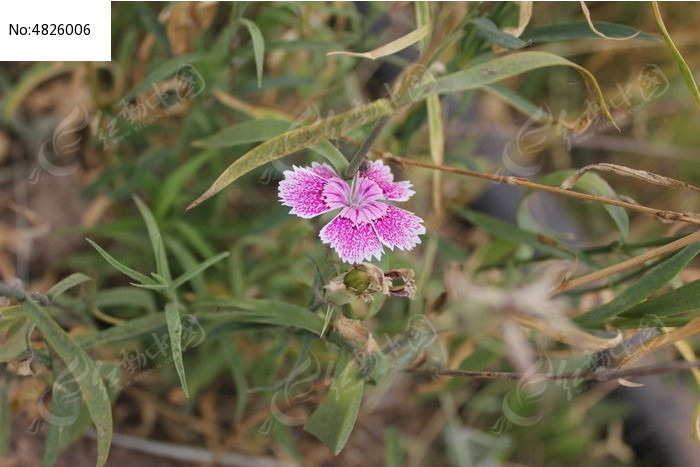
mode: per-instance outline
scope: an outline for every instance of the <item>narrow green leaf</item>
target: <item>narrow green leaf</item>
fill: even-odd
[[[634,284],[620,293],[611,301],[580,316],[575,319],[579,324],[587,326],[598,324],[611,317],[615,316],[628,310],[663,286],[676,276],[700,251],[700,241],[687,246],[649,271]]]
[[[97,292],[93,302],[96,307],[101,308],[112,307],[116,306],[123,307],[130,307],[142,308],[150,312],[155,311],[155,301],[151,293],[131,287],[116,287],[103,290]]]
[[[208,137],[196,141],[192,144],[197,147],[216,148],[223,148],[263,141],[276,137],[291,129],[292,122],[278,119],[259,119],[240,123],[226,128]],[[330,162],[338,173],[342,173],[348,165],[347,159],[335,146],[328,141],[323,141],[310,147],[310,150],[316,152]]]
[[[53,351],[61,358],[79,386],[89,412],[97,431],[97,448],[98,456],[96,465],[100,467],[104,465],[108,455],[112,437],[112,418],[110,400],[105,386],[94,363],[84,351],[51,317],[46,311],[27,296],[22,305],[29,318],[35,325]]]
[[[154,69],[149,75],[122,98],[123,101],[129,101],[148,89],[151,85],[169,77],[177,72],[181,67],[190,66],[196,63],[207,60],[208,56],[207,54],[194,53],[180,56],[169,59]]]
[[[591,30],[587,22],[574,22],[569,23],[549,25],[528,29],[519,37],[523,40],[528,40],[534,43],[555,42],[583,39],[602,39]],[[610,37],[617,38],[622,38],[635,36],[629,40],[643,40],[656,42],[660,42],[658,38],[628,26],[598,21],[593,23],[597,30]]]
[[[196,267],[199,262],[188,248],[178,240],[169,237],[165,237],[166,246],[180,265],[183,271],[188,271]],[[208,295],[208,286],[202,275],[196,275],[190,279],[190,283],[195,293],[199,296],[204,296]]]
[[[528,51],[516,53],[501,57],[476,65],[465,70],[452,73],[436,79],[436,91],[441,94],[477,89],[529,71],[545,67],[560,66],[572,67],[580,73],[593,92],[606,118],[617,127],[610,113],[601,90],[594,76],[585,68],[560,56],[545,52],[532,52]]]
[[[190,270],[184,273],[172,282],[172,288],[175,289],[186,282],[199,274],[214,264],[229,256],[229,252],[223,252],[199,264]]]
[[[617,194],[607,182],[597,174],[589,172],[580,178],[573,188],[584,193],[611,199],[618,199]],[[605,204],[602,206],[611,218],[620,233],[622,239],[627,239],[629,228],[629,217],[627,211],[622,207]],[[537,181],[538,183],[551,186],[558,186],[565,180],[575,173],[575,170],[564,170],[551,173],[541,177]],[[523,227],[532,230],[537,230],[535,222],[531,217],[527,209],[518,209],[518,223]],[[535,193],[535,190],[527,189],[520,203],[524,207],[528,198]],[[586,177],[589,175],[594,175],[591,177]]]
[[[693,74],[679,50],[676,46],[666,28],[661,15],[657,1],[652,1],[652,7],[656,21],[664,39],[671,50],[681,74],[682,77],[695,101],[696,105],[700,107],[700,91],[694,79]]]
[[[304,426],[305,431],[309,432],[322,441],[337,455],[341,452],[354,428],[361,404],[364,391],[364,381],[357,369],[354,362],[349,362],[339,376],[334,379],[325,398],[316,409]]]
[[[154,280],[143,274],[130,268],[127,266],[119,262],[97,244],[86,237],[86,241],[91,244],[104,259],[113,267],[125,275],[143,284],[155,284]]]
[[[165,181],[159,189],[155,204],[154,213],[157,219],[162,219],[174,203],[178,195],[182,193],[182,187],[188,180],[192,178],[199,168],[205,163],[219,154],[217,151],[205,151],[195,156],[169,174]]]
[[[207,310],[217,309],[222,310],[210,313],[198,313],[197,316],[202,316],[208,319],[217,319],[245,323],[254,323],[284,326],[292,326],[307,330],[320,336],[323,329],[323,319],[305,308],[277,301],[256,299],[238,299],[223,299],[199,302],[195,305],[198,309]]]
[[[182,348],[181,344],[182,324],[177,303],[170,302],[165,305],[165,316],[170,340],[172,357],[185,397],[189,397],[189,393],[186,380],[184,366],[182,358]]]
[[[640,318],[649,315],[654,315],[660,317],[671,316],[686,313],[700,311],[700,280],[696,280],[662,295],[652,298],[632,307],[619,315],[621,318]]]
[[[4,334],[3,341],[0,345],[0,362],[7,362],[16,360],[21,357],[24,352],[28,349],[29,335],[32,325],[26,318],[17,318],[4,322],[0,322],[3,326],[7,328]]]
[[[352,110],[321,120],[317,122],[285,133],[269,140],[252,149],[232,163],[214,182],[208,190],[189,205],[187,209],[191,209],[217,193],[243,175],[260,166],[328,139],[338,138],[347,134],[354,129],[367,124],[392,113],[394,109],[390,101],[386,99],[380,99],[371,103],[360,106]]]
[[[52,394],[46,438],[44,445],[44,454],[41,465],[53,466],[59,454],[68,444],[68,436],[74,423],[78,421],[83,403],[82,398],[74,396],[81,391],[79,386],[73,377],[68,375],[66,366],[60,363],[54,365],[54,375],[57,380],[52,387]]]
[[[161,234],[156,221],[151,211],[141,199],[139,196],[132,196],[145,222],[154,254],[156,265],[156,272],[167,282],[171,282],[171,276],[164,245]]]
[[[256,70],[258,87],[261,87],[263,73],[264,57],[265,43],[261,32],[257,25],[252,21],[244,18],[237,19],[247,28],[251,36],[256,66]]]
[[[486,231],[493,236],[500,238],[519,245],[526,245],[542,252],[559,258],[570,259],[574,258],[574,254],[541,242],[536,234],[521,229],[516,226],[486,214],[457,207],[453,207],[454,211],[461,217]]]
[[[52,286],[46,294],[52,299],[56,299],[57,298],[68,290],[74,287],[83,283],[88,282],[93,279],[88,276],[81,273],[74,273],[63,279],[57,283]]]
[[[348,160],[330,141],[322,141],[310,147],[309,149],[317,153],[326,159],[331,164],[338,174],[343,174],[348,166]]]
[[[142,317],[126,321],[124,323],[99,331],[79,335],[74,338],[81,347],[90,348],[98,346],[104,346],[121,342],[127,341],[157,330],[166,326],[166,322],[164,313],[148,314]]]
[[[259,119],[238,123],[225,128],[210,136],[195,141],[191,144],[196,147],[211,149],[218,149],[231,147],[263,141],[276,137],[290,129],[291,122],[277,119]]]
[[[232,340],[225,338],[220,341],[220,345],[223,351],[224,356],[229,367],[233,378],[236,389],[236,411],[234,417],[237,423],[244,419],[243,418],[247,404],[248,392],[248,386],[245,377],[243,366],[241,362],[241,355],[237,350],[235,344]]]
[[[490,43],[498,45],[507,49],[515,50],[523,48],[529,45],[530,41],[526,41],[512,35],[498,28],[492,21],[487,18],[478,18],[469,22],[474,25],[479,36],[480,36]]]

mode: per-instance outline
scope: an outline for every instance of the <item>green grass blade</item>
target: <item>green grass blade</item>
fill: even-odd
[[[325,398],[316,409],[304,426],[305,431],[309,432],[322,441],[337,455],[342,451],[354,427],[359,411],[364,391],[364,381],[357,370],[355,363],[350,361],[341,374],[335,377]]]
[[[264,141],[276,137],[290,129],[291,122],[277,119],[259,119],[238,123],[225,128],[210,136],[194,141],[193,146],[201,148],[214,149],[218,149],[231,147]]]
[[[256,67],[257,83],[260,88],[262,83],[264,59],[265,44],[263,36],[257,25],[253,21],[243,18],[238,19],[248,30],[252,40]]]
[[[694,79],[693,74],[679,50],[671,38],[669,33],[664,24],[657,1],[652,1],[652,6],[656,22],[661,32],[663,37],[673,54],[682,77],[691,93],[695,101],[696,105],[700,107],[700,92]]]
[[[104,250],[98,244],[87,238],[86,241],[91,244],[100,255],[113,267],[125,275],[142,284],[155,284],[154,280],[143,274],[121,263]]]
[[[97,432],[97,448],[98,456],[96,466],[104,466],[108,455],[112,437],[112,418],[110,400],[105,386],[94,363],[80,346],[58,325],[44,309],[27,297],[22,305],[30,320],[34,323],[46,342],[65,364],[74,377],[80,389]]]
[[[579,324],[587,326],[599,324],[607,319],[625,312],[642,301],[671,280],[700,252],[700,241],[685,247],[641,277],[637,282],[620,293],[611,301],[580,316],[575,319]]]
[[[584,39],[601,39],[601,37],[591,30],[587,22],[574,22],[570,23],[547,25],[526,30],[520,37],[523,40],[528,40],[534,43],[561,42],[564,41]],[[648,41],[659,42],[659,39],[649,34],[640,31],[629,26],[599,21],[592,22],[597,30],[609,37],[616,38],[624,38],[632,36],[629,40],[644,40]]]
[[[134,196],[133,198],[145,222],[154,254],[156,265],[156,272],[167,282],[171,281],[170,271],[162,237],[156,221],[152,213],[140,197]]]
[[[696,280],[671,291],[643,302],[618,315],[623,318],[641,318],[647,315],[654,315],[660,317],[679,315],[680,314],[700,311],[700,280]]]
[[[189,397],[189,393],[187,385],[182,355],[181,337],[182,333],[182,325],[178,305],[173,302],[168,302],[165,307],[165,317],[169,335],[171,347],[171,352],[173,360],[185,397]]]
[[[474,25],[478,35],[485,39],[488,42],[492,44],[498,45],[507,49],[514,50],[520,49],[528,46],[530,42],[521,39],[498,28],[492,21],[487,18],[478,18],[469,22]]]
[[[565,66],[574,68],[581,74],[589,87],[593,92],[599,105],[607,119],[617,127],[610,113],[601,90],[594,76],[585,68],[560,56],[545,52],[528,52],[515,53],[491,60],[474,66],[464,70],[446,75],[436,80],[437,90],[440,94],[477,89],[535,69],[556,66]]]
[[[214,264],[229,256],[229,252],[223,252],[199,264],[190,270],[184,273],[173,281],[172,286],[173,290],[188,281],[202,272]]]
[[[56,299],[57,298],[68,290],[76,286],[93,280],[85,274],[79,273],[74,273],[63,279],[57,283],[52,286],[46,294],[52,299]]]
[[[526,245],[542,252],[557,257],[567,259],[574,259],[574,254],[541,242],[536,234],[521,229],[516,226],[489,215],[466,209],[454,207],[454,210],[459,216],[486,231],[493,236],[503,239],[518,245]]]

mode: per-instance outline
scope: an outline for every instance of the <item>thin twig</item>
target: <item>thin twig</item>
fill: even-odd
[[[541,184],[520,177],[506,176],[435,164],[387,154],[383,154],[383,158],[398,164],[415,166],[473,177],[510,185],[529,188],[548,192],[563,196],[577,198],[616,206],[653,215],[666,220],[679,221],[700,225],[700,218],[693,215],[654,208],[618,200],[601,197]]]
[[[563,283],[556,291],[556,293],[561,293],[601,279],[620,272],[645,262],[650,259],[667,254],[700,240],[700,230],[691,234],[643,254],[594,272]]]
[[[6,297],[15,299],[20,302],[25,300],[28,295],[34,300],[45,306],[53,304],[51,298],[46,295],[36,293],[32,293],[28,294],[22,290],[15,288],[11,287],[4,283],[0,282],[0,296],[4,296]]]
[[[503,379],[508,380],[516,380],[529,377],[535,379],[558,380],[574,380],[603,382],[621,378],[643,377],[688,370],[694,368],[700,368],[700,361],[674,361],[660,365],[652,365],[621,369],[611,369],[601,368],[597,371],[562,373],[540,373],[529,375],[522,373],[463,370],[459,369],[407,369],[408,372],[433,376],[443,376],[466,377],[483,380]]]

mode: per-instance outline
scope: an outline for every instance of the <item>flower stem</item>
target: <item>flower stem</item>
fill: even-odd
[[[370,134],[359,149],[355,154],[349,164],[344,174],[344,179],[352,179],[365,161],[368,153],[371,147],[376,140],[386,124],[389,120],[389,116],[384,116],[377,120]]]

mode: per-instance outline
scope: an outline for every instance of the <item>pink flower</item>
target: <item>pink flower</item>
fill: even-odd
[[[294,167],[284,173],[285,178],[279,183],[279,197],[282,204],[291,207],[290,213],[303,218],[311,218],[333,210],[339,210],[338,214],[320,230],[321,241],[332,246],[344,262],[355,263],[368,261],[375,257],[380,260],[386,246],[391,249],[410,250],[420,243],[419,235],[425,233],[422,219],[410,212],[387,203],[391,201],[406,201],[414,194],[409,181],[394,182],[391,170],[380,161],[369,162],[367,169],[360,171],[350,183],[344,180],[327,164],[312,163],[310,168]]]

